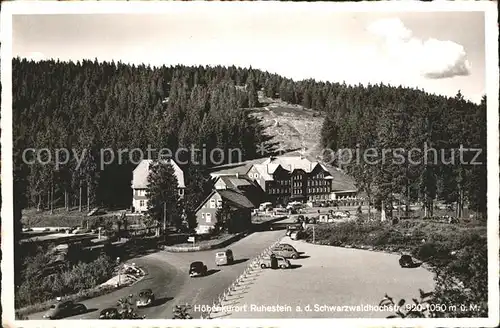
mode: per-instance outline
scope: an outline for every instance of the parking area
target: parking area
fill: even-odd
[[[227,317],[236,318],[384,318],[393,313],[387,312],[380,312],[377,306],[386,293],[398,300],[405,297],[408,301],[417,296],[420,288],[427,292],[434,288],[433,274],[423,268],[402,269],[399,265],[397,255],[360,250],[310,244],[303,241],[294,241],[287,237],[281,241],[295,247],[299,252],[303,252],[300,259],[290,260],[293,268],[281,270],[265,269],[259,271],[250,287],[238,295],[238,299],[227,308]]]

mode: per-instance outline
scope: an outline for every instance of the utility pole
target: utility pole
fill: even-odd
[[[167,205],[165,201],[164,204],[164,208],[163,225],[163,234],[166,235],[166,221],[167,209]]]
[[[315,244],[315,225],[314,224],[312,225],[313,231],[313,244]]]

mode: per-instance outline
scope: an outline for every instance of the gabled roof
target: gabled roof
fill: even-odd
[[[280,168],[280,164],[274,164],[272,163],[267,165],[267,171],[269,174],[273,174],[278,168],[279,166]]]
[[[213,189],[215,190],[212,190],[210,194],[195,208],[194,213],[198,212],[200,208],[204,206],[207,202],[217,191],[217,190]]]
[[[263,164],[255,164],[253,167],[257,170],[259,174],[264,180],[268,181],[272,181],[273,179],[273,177],[268,173],[267,169],[267,165]]]
[[[328,166],[318,161],[310,156],[301,156],[300,153],[289,153],[284,156],[257,159],[243,162],[239,164],[235,164],[220,166],[215,168],[211,175],[215,177],[224,175],[233,176],[237,173],[241,175],[247,174],[251,167],[255,166],[256,170],[261,174],[264,180],[271,181],[272,177],[267,171],[276,170],[279,164],[286,170],[290,170],[293,163],[295,168],[306,168],[308,173],[313,171],[318,165],[325,171],[330,173],[330,176],[326,176],[325,179],[333,179],[332,184],[333,190],[355,190],[354,180],[343,172],[333,167]],[[271,164],[269,168],[265,165]]]
[[[133,172],[132,187],[134,189],[145,189],[148,185],[148,181],[147,181],[150,170],[150,166],[156,161],[149,159],[145,159],[147,160],[142,160],[134,170]],[[163,163],[168,163],[172,165],[174,170],[174,173],[177,179],[178,183],[178,188],[185,188],[185,184],[183,171],[179,167],[173,160],[167,159],[169,160],[162,160],[158,162]]]
[[[233,186],[237,188],[239,187],[250,186],[253,184],[245,178],[237,177],[222,177],[226,180]]]
[[[258,159],[248,160],[240,163],[236,163],[221,165],[222,166],[212,167],[210,175],[214,178],[220,176],[228,175],[232,176],[237,174],[244,175],[249,171],[253,164],[258,164],[265,160],[263,157]]]
[[[216,189],[211,192],[197,207],[194,212],[198,212],[208,201],[216,192],[221,196],[222,200],[228,202],[228,204],[234,207],[251,209],[256,207],[254,203],[246,196],[244,192],[239,192],[235,190],[227,189]]]
[[[306,158],[301,156],[283,156],[279,157],[272,157],[263,162],[262,164],[274,167],[280,165],[286,170],[292,172],[295,170],[299,169],[303,170],[308,173],[312,172],[319,163],[317,162],[313,162]]]
[[[217,191],[224,201],[228,202],[231,205],[236,207],[243,208],[251,209],[255,207],[253,203],[242,193],[233,190],[227,189],[222,189],[224,190],[219,190]]]

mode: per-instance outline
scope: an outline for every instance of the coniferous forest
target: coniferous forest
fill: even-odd
[[[22,208],[33,207],[46,210],[52,207],[130,207],[132,194],[130,187],[134,165],[125,153],[120,164],[116,160],[101,169],[101,151],[110,148],[117,154],[119,149],[170,148],[174,153],[177,148],[194,146],[209,151],[214,148],[240,148],[245,160],[258,157],[256,145],[270,140],[257,119],[248,116],[248,108],[259,106],[257,91],[262,89],[265,95],[316,110],[326,116],[321,133],[323,146],[333,149],[402,148],[423,148],[424,144],[437,149],[445,149],[448,155],[458,158],[459,153],[450,151],[461,147],[482,149],[482,153],[473,160],[484,165],[457,164],[453,165],[369,164],[363,160],[342,165],[344,169],[353,176],[360,191],[364,191],[375,205],[391,199],[395,193],[410,201],[421,200],[432,213],[432,200],[441,199],[448,203],[456,203],[459,212],[465,205],[483,215],[486,210],[486,97],[479,105],[466,101],[459,92],[454,98],[432,95],[419,90],[384,85],[352,86],[338,83],[291,80],[278,75],[251,68],[223,67],[151,67],[144,65],[135,66],[112,62],[100,63],[96,61],[70,62],[47,61],[33,62],[17,58],[13,62],[13,105],[15,209],[18,218]],[[53,164],[24,164],[22,157],[26,148],[65,148],[79,153],[85,148],[88,152],[79,168],[74,157],[56,169]],[[186,175],[188,208],[194,208],[204,196],[208,163],[204,166],[188,164],[182,167]],[[471,161],[477,152],[465,152],[462,158]],[[41,158],[47,161],[46,152]]]

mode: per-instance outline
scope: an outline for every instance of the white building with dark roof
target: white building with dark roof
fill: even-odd
[[[272,202],[284,204],[292,200],[308,201],[317,200],[327,200],[331,198],[332,186],[332,182],[333,178],[327,168],[319,162],[312,161],[302,156],[283,156],[268,158],[260,164],[254,164],[249,170],[247,174],[249,178],[259,184],[269,197]]]
[[[211,173],[212,178],[217,178],[234,176],[245,177],[258,185],[268,195],[270,200],[277,203],[285,203],[291,200],[311,201],[316,200],[330,200],[356,198],[357,190],[353,179],[340,170],[334,167],[329,167],[313,158],[292,153],[282,156],[256,159],[236,164],[226,165],[215,168]],[[224,183],[219,180],[219,184]]]
[[[150,171],[150,167],[155,161],[149,159],[145,160],[142,160],[133,172],[132,186],[133,194],[132,205],[135,212],[143,212],[147,211],[147,201],[146,193],[148,186],[148,178]],[[161,163],[167,164],[167,163],[172,165],[178,183],[177,188],[179,195],[181,198],[184,196],[185,186],[184,173],[176,163],[170,159],[158,161]]]

